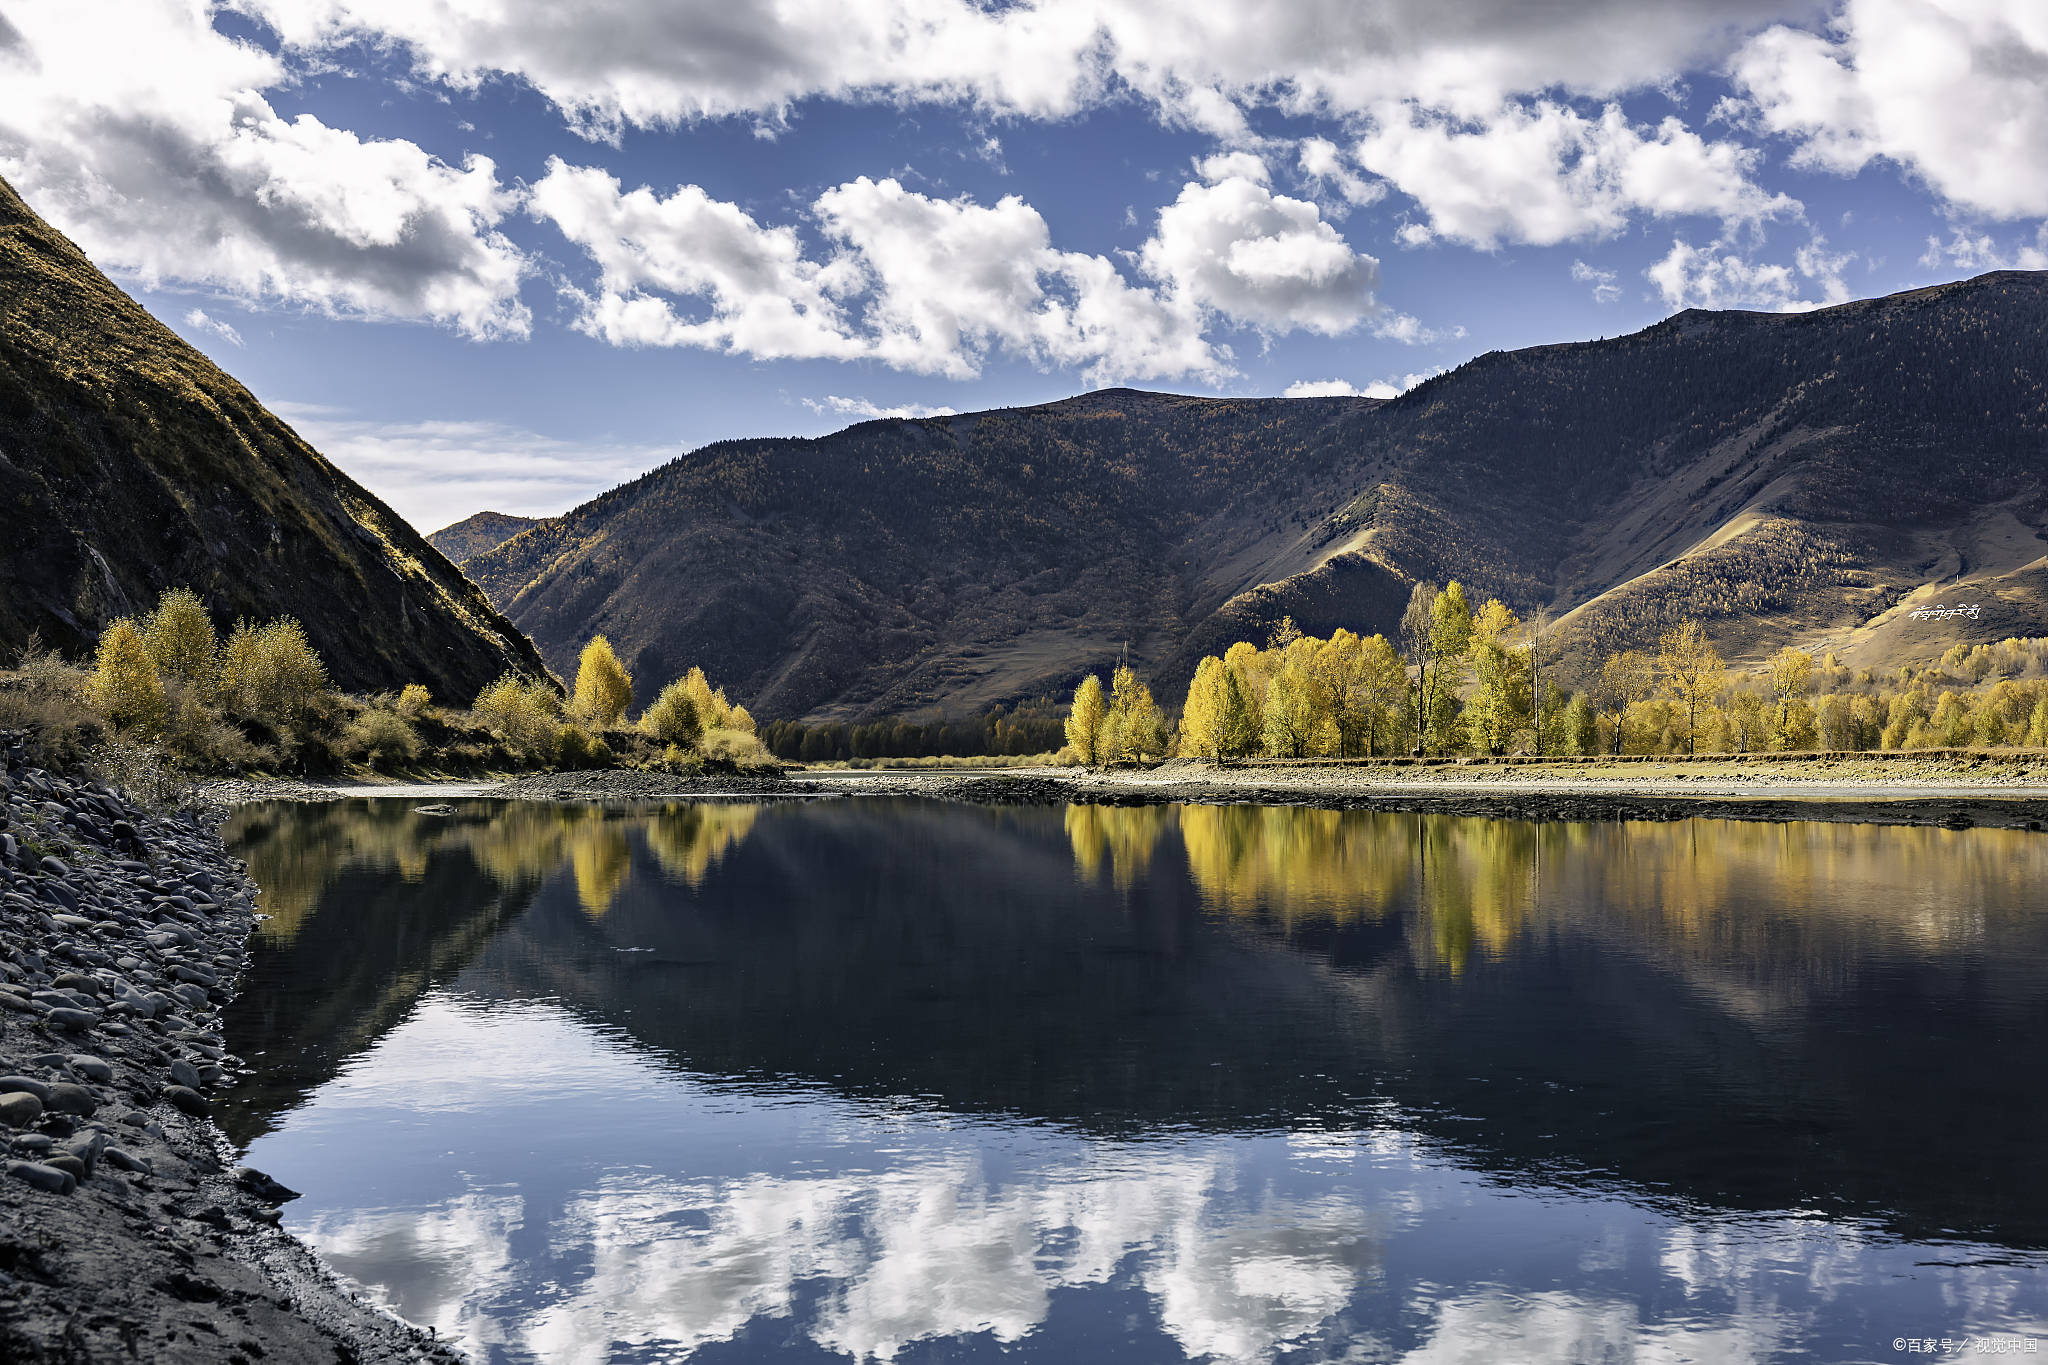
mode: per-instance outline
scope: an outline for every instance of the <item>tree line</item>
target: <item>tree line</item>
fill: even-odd
[[[1617,649],[1566,678],[1561,634],[1544,619],[1524,620],[1496,598],[1474,608],[1460,583],[1415,585],[1395,640],[1338,629],[1326,639],[1305,635],[1286,618],[1262,647],[1244,641],[1198,662],[1176,724],[1170,724],[1128,667],[1117,668],[1107,691],[1096,674],[1082,680],[1068,708],[1065,755],[1088,766],[1177,755],[1212,759],[1538,754],[1571,755],[1901,749],[1979,745],[2048,746],[2048,639],[2009,639],[1996,645],[1956,646],[1931,667],[1851,671],[1837,656],[1784,647],[1758,670],[1731,669],[1698,620],[1689,618],[1662,632],[1655,650]]]

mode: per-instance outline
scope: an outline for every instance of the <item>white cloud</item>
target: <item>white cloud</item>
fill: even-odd
[[[1207,185],[1186,184],[1176,201],[1161,211],[1155,234],[1140,252],[1141,267],[1148,276],[1169,284],[1175,293],[1236,320],[1277,332],[1304,329],[1332,336],[1350,329],[1375,312],[1373,292],[1378,282],[1378,261],[1353,250],[1310,202],[1272,194],[1262,183],[1232,173]]]
[[[1364,180],[1349,169],[1337,144],[1325,138],[1312,136],[1301,140],[1298,151],[1298,167],[1303,176],[1319,190],[1326,185],[1334,189],[1338,197],[1338,204],[1325,206],[1326,211],[1353,206],[1364,206],[1377,202],[1385,196],[1386,190],[1384,183]]]
[[[828,395],[822,400],[807,398],[803,400],[804,406],[817,413],[852,417],[862,420],[887,419],[905,420],[954,415],[957,410],[951,407],[914,404],[883,406],[865,398]]]
[[[696,185],[683,185],[663,200],[644,187],[624,193],[618,180],[599,168],[570,167],[555,157],[530,193],[528,211],[551,222],[592,257],[601,271],[601,293],[585,301],[581,328],[613,345],[689,346],[729,350],[764,358],[855,358],[865,350],[850,333],[839,301],[858,281],[852,262],[834,259],[821,264],[807,259],[794,229],[762,226],[734,204],[714,200]],[[659,294],[707,298],[711,316],[695,322],[682,318]]]
[[[1593,267],[1582,260],[1575,260],[1571,269],[1571,277],[1575,282],[1592,284],[1592,296],[1595,302],[1604,304],[1617,300],[1622,292],[1617,283],[1617,272]]]
[[[182,321],[188,329],[212,334],[238,348],[244,345],[243,339],[236,328],[223,320],[213,318],[201,309],[193,308],[184,315]]]
[[[1803,311],[1848,300],[1849,291],[1841,273],[1854,255],[1827,252],[1825,239],[1817,236],[1795,253],[1794,265],[1755,262],[1737,253],[1724,241],[1697,248],[1677,239],[1666,256],[1645,271],[1670,308],[1749,309],[1783,312]],[[1817,299],[1803,297],[1816,284],[1822,296]]]
[[[1413,372],[1399,377],[1373,380],[1362,388],[1345,379],[1294,381],[1283,392],[1283,396],[1289,398],[1337,396],[1361,396],[1383,399],[1391,399],[1444,372],[1440,367],[1426,372]]]
[[[1750,39],[1733,60],[1732,79],[1748,98],[1756,125],[1796,141],[1798,163],[1853,176],[1874,159],[1892,160],[1950,202],[1998,218],[2048,216],[2048,8],[2033,0],[1846,0],[1825,35],[1779,25]]]
[[[1652,128],[1633,123],[1613,104],[1593,118],[1553,101],[1506,105],[1478,119],[1456,120],[1407,104],[1380,105],[1355,151],[1360,164],[1415,200],[1428,219],[1427,228],[1411,223],[1401,236],[1410,246],[1441,237],[1488,249],[1510,241],[1542,245],[1616,235],[1637,215],[1713,217],[1729,229],[1799,212],[1797,201],[1764,191],[1752,178],[1758,154],[1731,141],[1706,141],[1671,118]]]
[[[1228,137],[1244,131],[1244,110],[1265,104],[1294,112],[1359,113],[1380,101],[1414,99],[1467,116],[1485,114],[1511,94],[1561,89],[1598,96],[1649,86],[1725,56],[1745,33],[1781,17],[1805,21],[1817,7],[1812,0],[1588,0],[1566,7],[1501,0],[1379,0],[1254,0],[1233,4],[1154,0],[1028,0],[998,7],[969,0],[876,0],[856,6],[819,0],[716,6],[610,0],[599,17],[573,6],[475,4],[464,0],[237,0],[298,48],[318,49],[364,39],[402,45],[423,78],[466,90],[499,73],[528,81],[589,136],[616,137],[623,126],[662,127],[733,114],[779,120],[809,97],[959,104],[997,115],[1058,119],[1130,92],[1151,103],[1163,118]]]
[[[417,529],[431,532],[484,509],[529,516],[557,515],[680,454],[680,445],[593,441],[567,441],[496,422],[450,420],[390,422],[364,420],[329,408],[277,402],[270,406],[327,458],[382,499]]]
[[[601,272],[596,294],[581,296],[581,328],[614,344],[699,346],[755,356],[878,360],[898,370],[964,379],[978,375],[992,353],[1048,368],[1080,368],[1092,382],[1229,374],[1231,351],[1204,335],[1216,323],[1337,334],[1375,315],[1376,261],[1350,248],[1310,203],[1277,195],[1250,177],[1251,164],[1229,157],[1210,166],[1218,181],[1186,185],[1137,256],[1139,283],[1105,257],[1056,249],[1043,216],[1020,198],[1008,195],[991,206],[918,194],[893,179],[858,178],[818,195],[809,212],[826,251],[808,254],[795,227],[762,225],[742,210],[686,185],[663,200],[645,187],[628,192],[606,172],[554,162],[533,189],[529,211],[552,222],[590,254]]]
[[[29,202],[104,266],[144,281],[197,284],[252,300],[278,301],[340,314],[435,320],[477,337],[525,335],[531,318],[517,295],[528,261],[496,228],[513,203],[487,158],[450,166],[407,140],[367,140],[306,114],[287,121],[259,93],[287,79],[281,64],[264,51],[217,34],[200,0],[69,0],[62,4],[12,5],[8,12],[16,38],[0,48],[0,170]]]
[[[2004,269],[2039,270],[2048,269],[2048,223],[2038,229],[2034,242],[2011,250],[2003,249],[1989,233],[1972,234],[1962,226],[1952,226],[1950,240],[1944,244],[1936,235],[1927,238],[1927,250],[1920,258],[1920,265],[1932,269],[1947,267],[1968,272],[1980,272]]]

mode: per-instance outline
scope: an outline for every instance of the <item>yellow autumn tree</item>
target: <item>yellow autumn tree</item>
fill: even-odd
[[[1103,728],[1102,761],[1111,762],[1164,756],[1166,736],[1164,718],[1148,688],[1127,665],[1121,665],[1113,672],[1108,711]]]
[[[1108,709],[1101,680],[1097,675],[1089,674],[1076,689],[1065,724],[1067,743],[1085,766],[1098,766],[1103,760],[1103,741]]]
[[[166,716],[166,697],[159,671],[148,650],[142,630],[129,618],[121,618],[107,627],[98,644],[94,669],[87,682],[87,698],[117,726],[146,739],[161,730]]]
[[[686,681],[678,680],[665,686],[653,702],[645,709],[638,723],[640,730],[661,744],[687,750],[697,744],[705,727]]]
[[[1227,694],[1226,667],[1221,658],[1211,655],[1203,658],[1198,664],[1182,710],[1179,747],[1183,756],[1199,756],[1220,760],[1223,756],[1224,723]]]
[[[140,628],[149,653],[161,675],[196,691],[201,697],[210,697],[218,689],[218,638],[204,603],[189,589],[175,588],[166,590]]]
[[[620,722],[632,700],[632,681],[605,635],[592,637],[581,652],[571,708],[576,717],[598,728],[611,728]]]
[[[1699,710],[1703,703],[1708,703],[1721,686],[1725,672],[1725,665],[1697,620],[1689,620],[1660,636],[1657,669],[1660,679],[1678,701],[1686,717],[1686,741],[1688,754],[1696,752]]]

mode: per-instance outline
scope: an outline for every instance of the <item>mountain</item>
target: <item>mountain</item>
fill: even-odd
[[[453,562],[459,565],[469,558],[495,547],[537,523],[538,519],[487,511],[482,511],[426,536],[426,540]]]
[[[858,425],[820,439],[728,441],[702,448],[471,559],[464,567],[561,668],[590,633],[606,632],[647,684],[696,661],[762,716],[865,717],[943,706],[960,711],[1068,685],[1123,652],[1170,697],[1201,653],[1263,636],[1285,614],[1315,634],[1340,626],[1392,633],[1415,580],[1459,578],[1476,594],[1559,617],[1582,661],[1695,615],[1732,657],[1756,657],[1788,641],[1841,652],[1852,665],[1934,657],[1951,644],[2048,632],[2048,274],[2006,272],[1800,315],[1687,311],[1629,337],[1484,355],[1397,398],[1212,399],[1112,390],[1034,408]],[[1913,617],[1934,605],[1976,605],[1977,616]]]
[[[453,565],[378,500],[326,461],[241,386],[130,299],[0,181],[0,578],[0,655],[11,659],[32,634],[71,654],[87,650],[112,618],[149,609],[166,586],[189,586],[208,600],[218,620],[296,616],[343,688],[367,691],[423,681],[437,697],[466,700],[507,668],[540,669],[535,648]]]

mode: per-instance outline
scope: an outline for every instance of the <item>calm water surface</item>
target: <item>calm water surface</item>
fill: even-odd
[[[788,805],[680,804],[601,809],[467,802],[436,818],[401,800],[246,807],[227,831],[263,888],[266,913],[250,985],[231,1012],[229,1045],[256,1066],[223,1118],[253,1163],[304,1192],[286,1223],[393,1308],[494,1361],[1848,1361],[1920,1358],[1919,1341],[2048,1353],[2048,904],[2048,835],[1811,824],[1565,825],[1250,807],[990,809],[902,800],[847,799]]]

